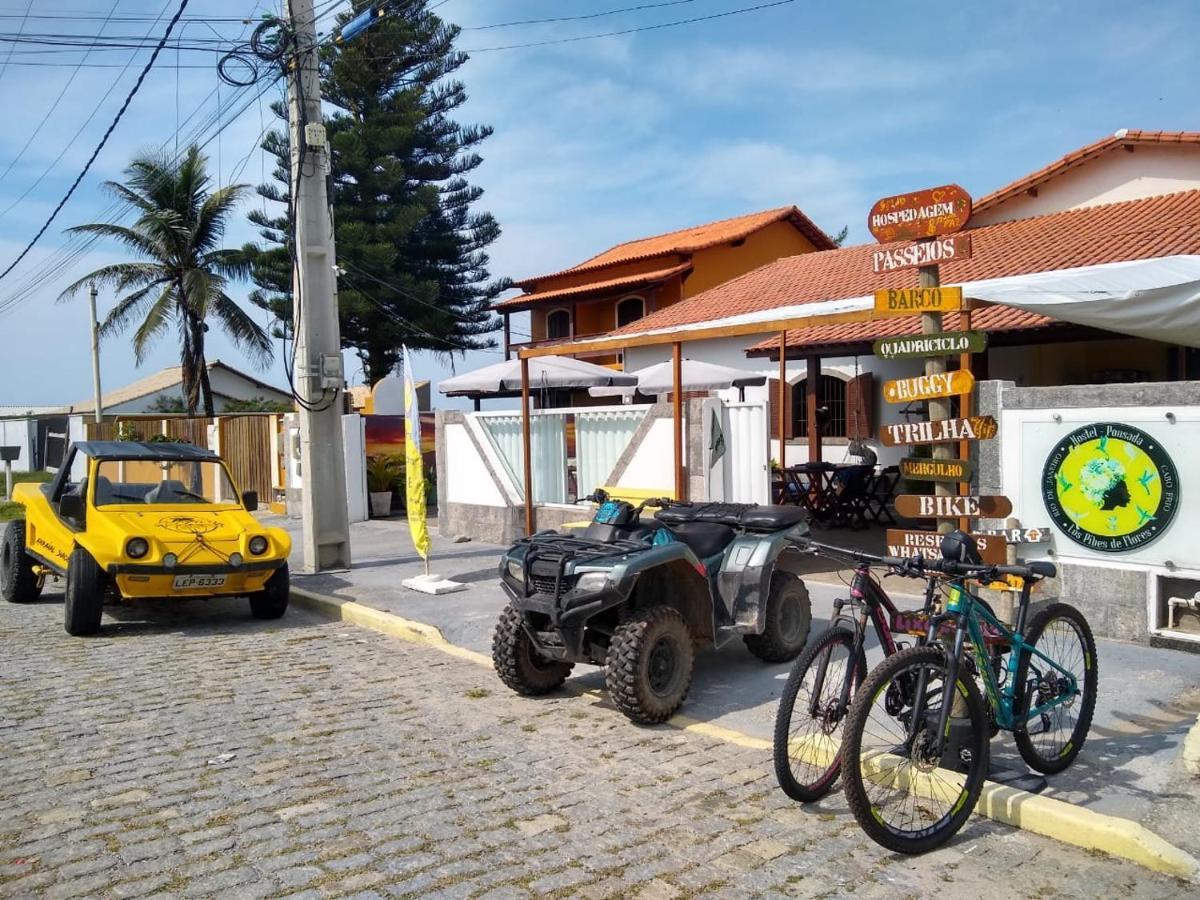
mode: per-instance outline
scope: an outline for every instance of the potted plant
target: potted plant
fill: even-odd
[[[404,462],[400,456],[392,454],[381,454],[367,458],[367,469],[366,473],[371,512],[373,517],[382,518],[389,516],[391,511],[394,487],[404,473]]]

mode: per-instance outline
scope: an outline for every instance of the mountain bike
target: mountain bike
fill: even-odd
[[[842,748],[846,800],[861,827],[874,841],[895,852],[922,853],[949,841],[974,809],[987,775],[993,729],[1012,730],[1020,755],[1030,767],[1047,774],[1059,773],[1073,762],[1087,737],[1096,703],[1098,669],[1094,639],[1085,617],[1071,605],[1054,602],[1026,622],[1033,583],[1055,574],[1055,565],[1039,561],[1026,566],[983,565],[973,551],[973,562],[922,560],[923,569],[948,575],[943,612],[930,616],[925,643],[889,656],[867,676],[846,717]],[[1007,575],[1021,578],[1021,596],[1011,630],[967,587],[967,579],[989,583]],[[1005,665],[994,650],[999,643],[1008,651]]]
[[[829,626],[797,660],[783,689],[775,721],[773,751],[776,776],[781,789],[795,801],[814,802],[829,793],[841,772],[841,730],[853,696],[866,676],[866,643],[868,622],[872,625],[885,655],[890,656],[903,647],[895,635],[913,633],[913,622],[925,623],[936,594],[937,577],[928,577],[923,610],[918,614],[900,612],[873,573],[872,566],[888,567],[894,575],[924,577],[912,560],[878,556],[809,541],[801,549],[854,565],[849,598],[836,598]]]

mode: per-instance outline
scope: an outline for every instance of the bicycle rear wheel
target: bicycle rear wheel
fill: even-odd
[[[847,716],[842,748],[844,789],[849,807],[863,830],[880,845],[897,852],[922,853],[944,844],[960,829],[978,800],[988,768],[989,738],[983,701],[967,667],[960,667],[953,693],[947,691],[946,652],[939,646],[922,646],[904,650],[886,659],[868,675]],[[953,704],[943,758],[932,755],[941,708],[948,694]],[[921,679],[925,682],[923,710],[914,727],[916,695]]]
[[[826,795],[835,783],[841,768],[840,748],[842,727],[852,695],[865,678],[866,668],[863,652],[853,662],[854,634],[844,627],[832,627],[825,632],[797,660],[783,690],[776,716],[773,749],[776,776],[781,788],[792,799],[802,802],[812,802]],[[852,670],[851,693],[846,705],[840,703],[847,672]]]
[[[1075,691],[1067,697],[1069,686],[1061,672],[1027,650],[1023,652],[1016,671],[1016,686],[1026,699],[1019,704],[1020,718],[1024,718],[1028,710],[1066,696],[1066,700],[1014,728],[1014,737],[1021,756],[1030,767],[1046,774],[1055,774],[1065,769],[1074,761],[1086,739],[1094,712],[1098,683],[1098,668],[1094,638],[1083,614],[1068,604],[1054,603],[1039,612],[1026,631],[1028,644],[1070,673],[1076,681]]]

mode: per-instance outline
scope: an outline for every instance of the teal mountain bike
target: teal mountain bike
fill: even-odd
[[[1021,756],[1030,767],[1045,774],[1059,773],[1075,760],[1088,734],[1096,702],[1098,671],[1094,638],[1084,616],[1071,605],[1052,602],[1026,623],[1032,584],[1056,573],[1052,563],[1035,562],[1027,566],[983,565],[971,537],[955,531],[942,542],[943,559],[921,560],[924,571],[946,574],[942,612],[930,616],[925,643],[891,655],[868,674],[846,715],[841,753],[846,800],[861,827],[876,843],[896,852],[922,853],[942,845],[959,830],[976,805],[989,769],[990,740],[999,729],[1011,731]],[[967,586],[967,581],[993,582],[1009,575],[1023,579],[1014,628],[1008,628]]]

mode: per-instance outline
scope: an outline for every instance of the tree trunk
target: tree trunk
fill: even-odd
[[[364,377],[367,384],[371,385],[390,374],[395,365],[389,358],[389,354],[381,348],[369,347],[368,351]]]
[[[183,345],[181,353],[181,371],[182,387],[187,415],[191,417],[196,416],[200,401],[200,389],[199,372],[196,365],[196,350],[194,342],[195,331],[192,323],[189,319],[183,326]]]
[[[205,334],[205,325],[201,320],[196,327],[196,335],[194,339],[195,353],[199,368],[199,384],[204,406],[204,416],[210,419],[215,416],[214,404],[209,374],[206,361],[204,348]]]

